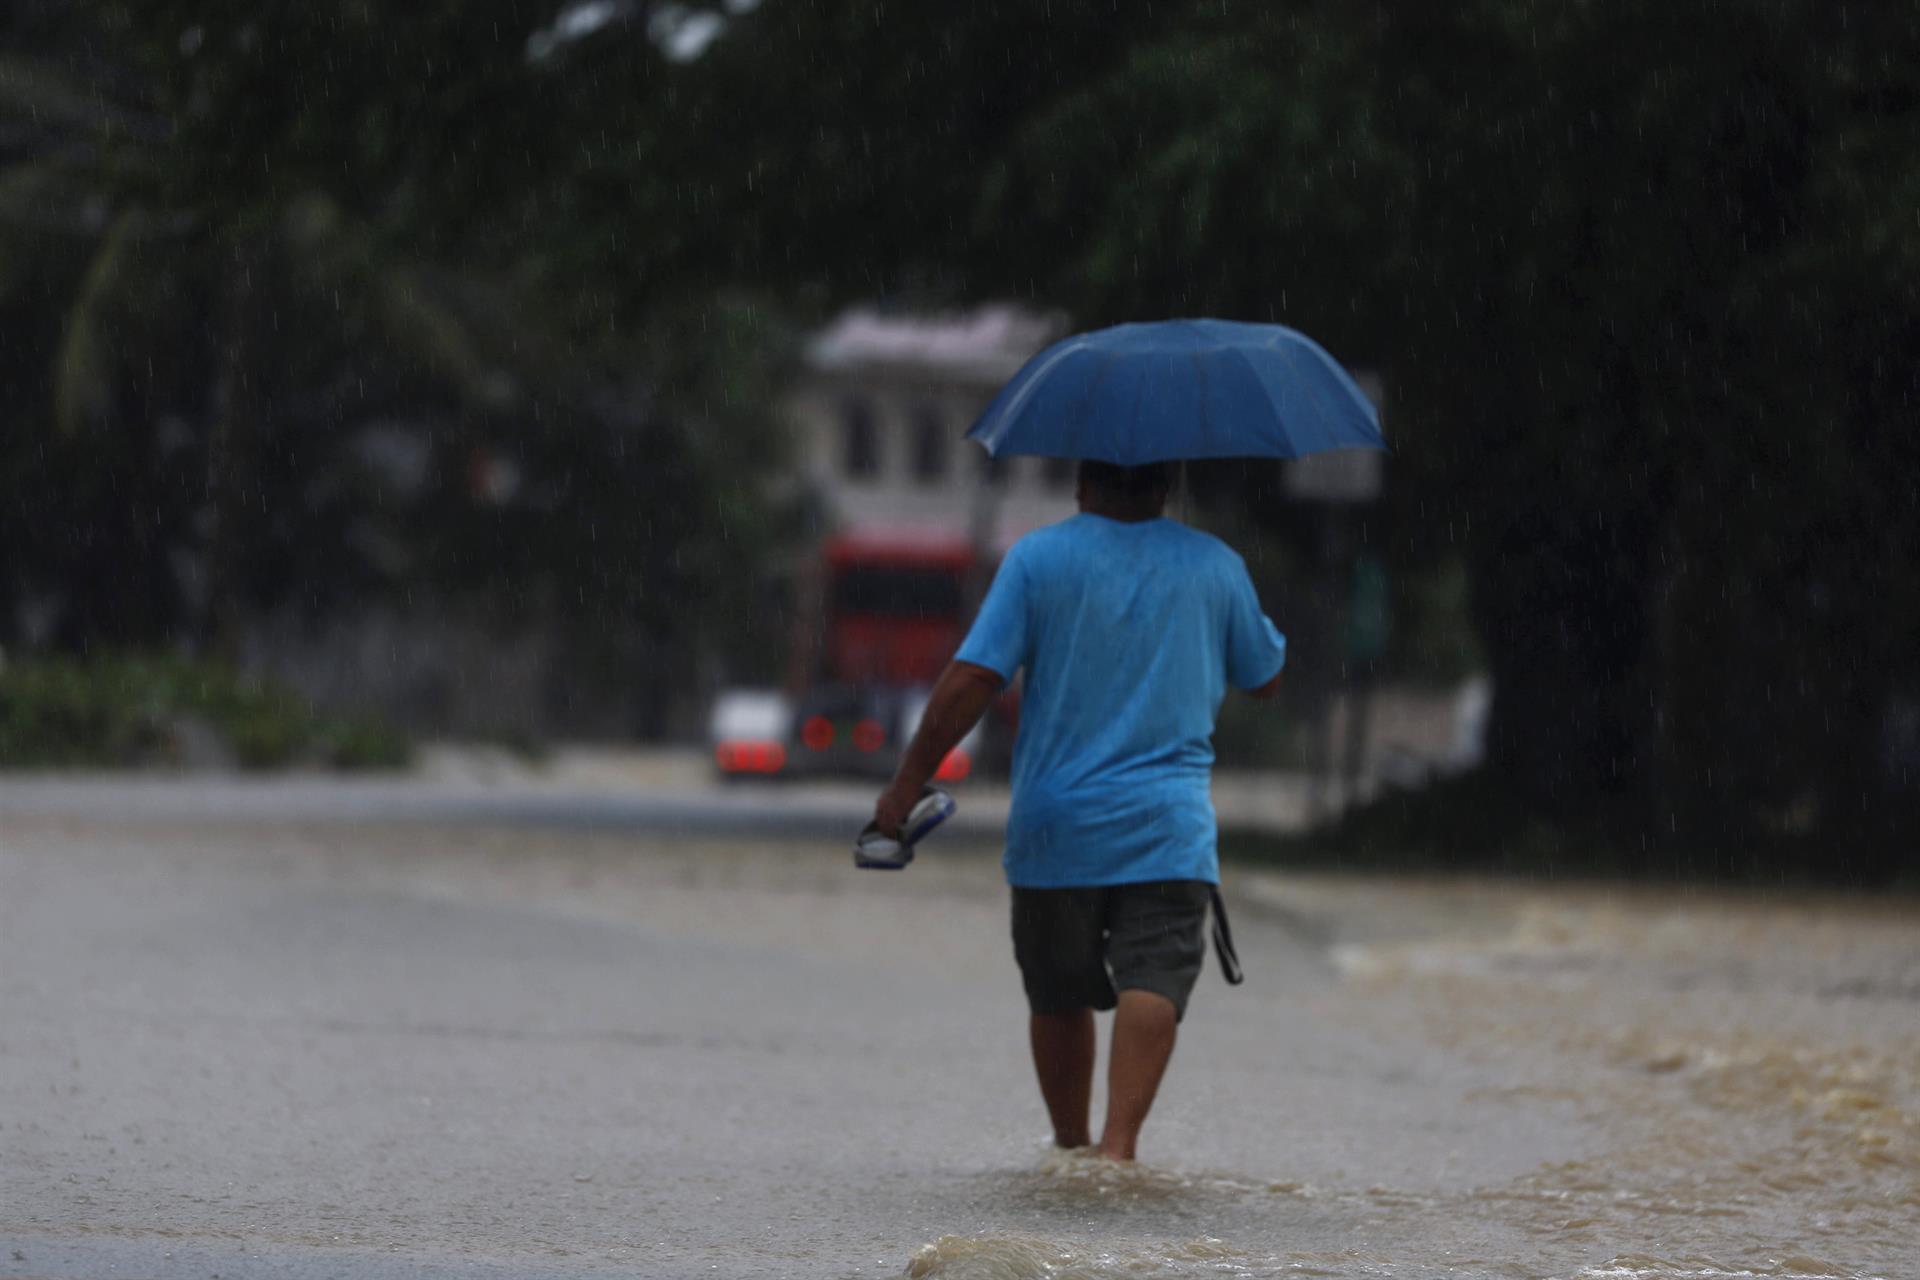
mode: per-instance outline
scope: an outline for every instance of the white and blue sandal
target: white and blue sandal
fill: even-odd
[[[949,794],[929,786],[909,813],[898,839],[882,834],[874,823],[869,823],[862,831],[854,844],[854,860],[856,868],[894,870],[905,868],[914,860],[914,846],[955,812],[957,805]]]

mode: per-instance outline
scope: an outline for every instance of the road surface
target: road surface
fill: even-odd
[[[80,813],[97,820],[160,821],[199,819],[319,822],[424,821],[655,834],[664,836],[765,835],[839,841],[869,817],[880,781],[825,779],[722,782],[702,751],[568,748],[535,765],[504,751],[432,745],[414,774],[347,777],[324,775],[0,775],[0,813],[47,816]],[[1297,831],[1307,820],[1310,784],[1304,775],[1272,772],[1221,773],[1216,779],[1214,800],[1223,824],[1238,830]],[[1009,795],[1003,783],[976,779],[956,787],[963,803],[950,828],[983,840],[997,837],[1006,816]]]
[[[1023,1020],[992,848],[959,835],[901,875],[852,872],[842,831],[738,822],[572,821],[525,794],[449,809],[439,791],[307,783],[214,791],[99,782],[0,784],[0,1277],[277,1277],[1088,1276],[1574,1277],[1920,1275],[1920,935],[1911,906],[1860,901],[1631,893],[1595,889],[1246,875],[1230,886],[1249,983],[1234,991],[1205,974],[1136,1170],[1050,1153],[1024,1055]]]

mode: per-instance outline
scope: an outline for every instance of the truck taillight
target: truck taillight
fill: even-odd
[[[777,741],[722,741],[715,747],[715,762],[723,772],[775,774],[785,767],[787,756],[784,746]]]
[[[964,749],[954,748],[944,759],[935,774],[935,780],[953,782],[961,781],[968,777],[971,771],[971,760],[969,755]]]
[[[815,751],[825,751],[833,746],[835,738],[835,729],[831,720],[824,716],[816,715],[806,719],[801,728],[801,741],[809,749]]]
[[[862,719],[852,728],[851,737],[854,746],[860,751],[869,753],[879,750],[884,744],[886,735],[882,726],[874,719]]]

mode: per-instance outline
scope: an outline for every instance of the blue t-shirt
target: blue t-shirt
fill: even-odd
[[[1084,513],[1027,535],[1010,549],[956,658],[993,670],[1007,680],[1026,669],[1004,861],[1009,883],[1024,887],[1094,886],[1166,879],[1217,880],[1216,824],[1209,794],[1214,722],[1228,684],[1250,690],[1270,682],[1285,663],[1285,639],[1262,613],[1243,560],[1220,540],[1165,518],[1131,524]]]

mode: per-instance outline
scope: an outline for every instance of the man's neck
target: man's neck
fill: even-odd
[[[1123,523],[1141,523],[1161,518],[1164,514],[1164,503],[1141,502],[1137,503],[1123,503],[1088,499],[1080,504],[1080,511]]]

